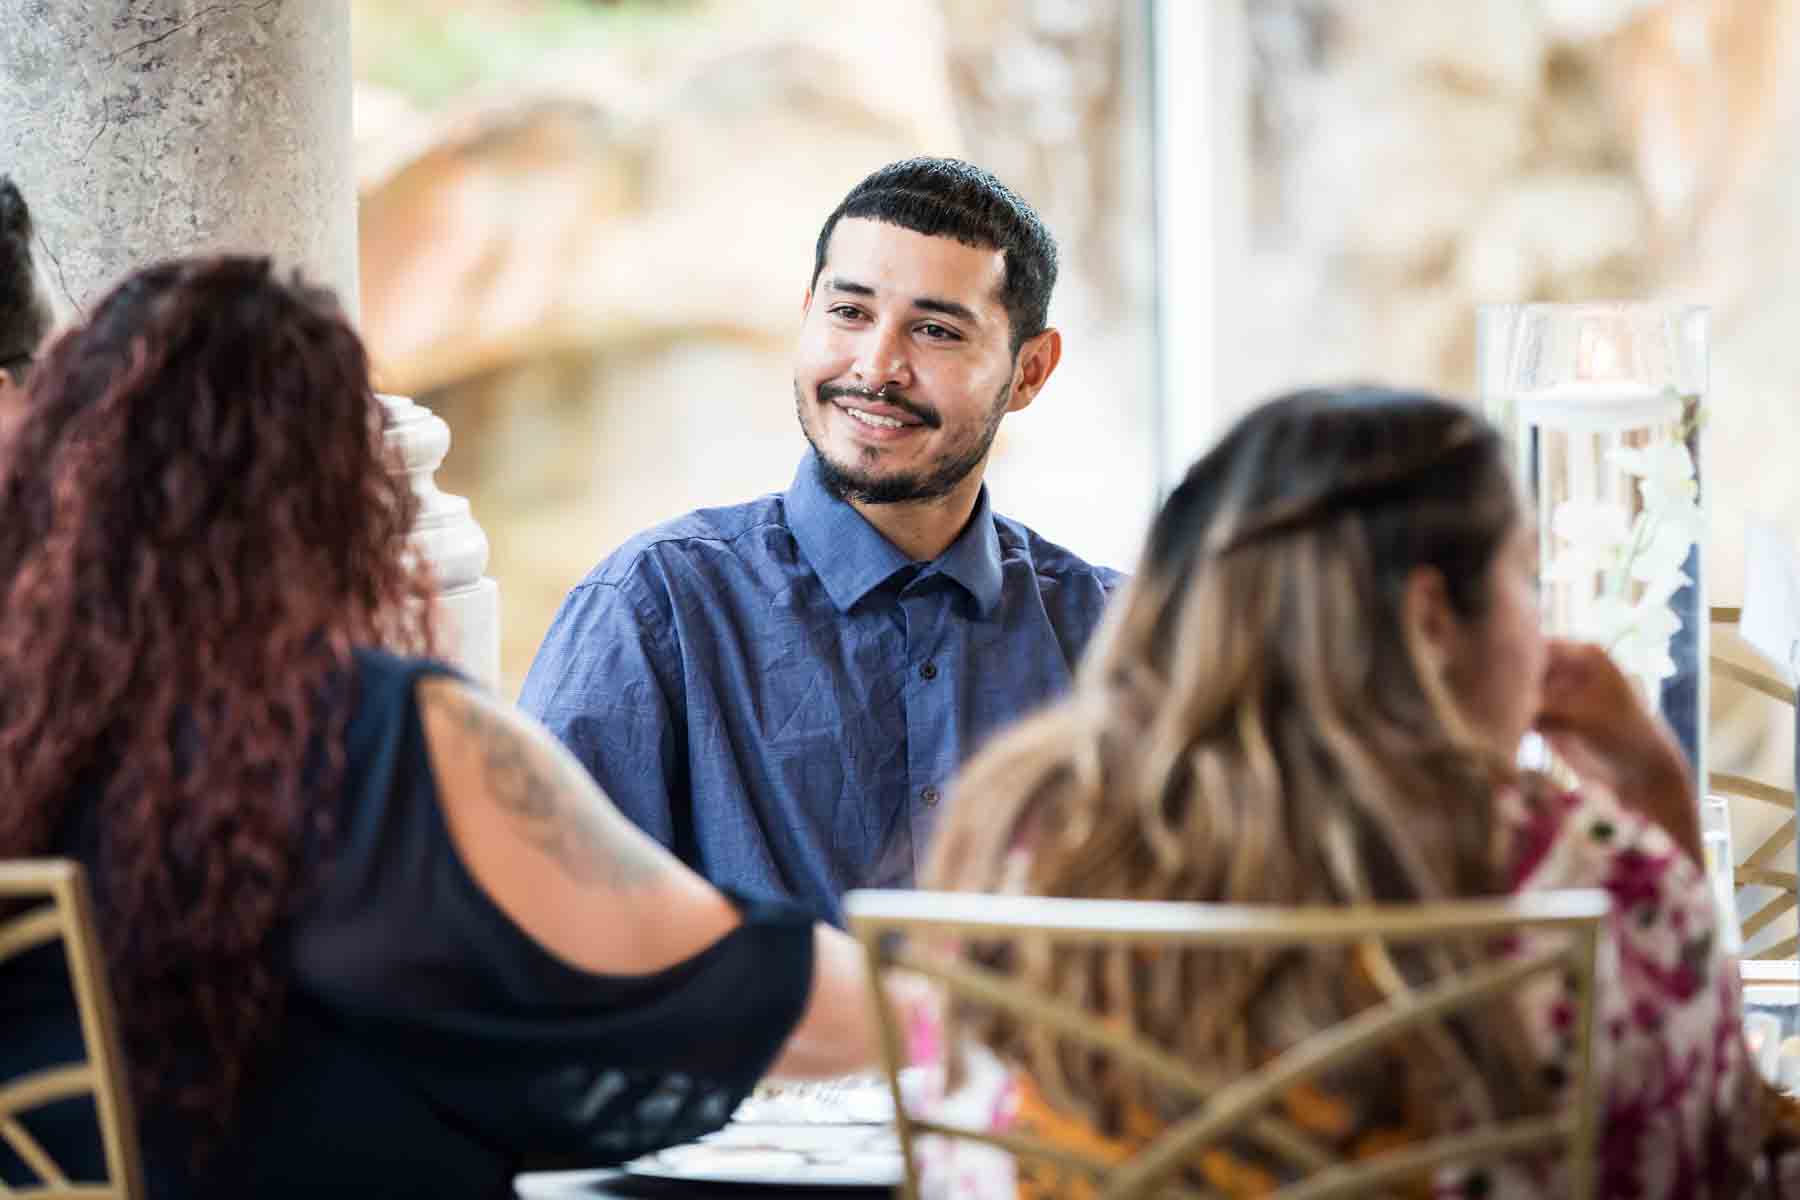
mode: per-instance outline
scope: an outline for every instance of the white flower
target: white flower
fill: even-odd
[[[1608,452],[1607,457],[1615,466],[1629,474],[1643,478],[1666,481],[1672,484],[1684,481],[1691,483],[1695,480],[1695,466],[1685,442],[1675,439],[1659,440],[1644,447],[1616,447]]]
[[[1668,605],[1666,599],[1653,600],[1648,596],[1644,596],[1632,608],[1630,632],[1646,637],[1666,641],[1681,629],[1681,620]]]
[[[1647,534],[1630,562],[1630,575],[1633,580],[1653,586],[1672,581],[1675,586],[1687,581],[1683,568],[1696,540],[1679,520],[1671,520],[1662,514],[1646,515]],[[1669,587],[1670,595],[1675,587]]]
[[[1683,624],[1670,605],[1675,593],[1690,580],[1684,569],[1692,549],[1704,531],[1693,458],[1684,441],[1668,438],[1642,447],[1617,447],[1606,454],[1611,466],[1634,480],[1641,507],[1634,517],[1629,504],[1594,500],[1568,500],[1556,506],[1550,525],[1558,545],[1544,571],[1544,579],[1570,587],[1570,634],[1605,646],[1622,669],[1650,686],[1677,673],[1669,645]]]
[[[1677,671],[1669,650],[1671,639],[1681,626],[1681,622],[1665,601],[1653,602],[1641,601],[1631,609],[1631,616],[1614,641],[1608,644],[1615,662],[1627,673],[1649,680],[1659,681],[1673,676]]]
[[[1666,598],[1647,595],[1634,604],[1626,601],[1615,592],[1595,598],[1579,612],[1572,631],[1575,636],[1605,646],[1616,663],[1627,673],[1649,681],[1667,678],[1676,672],[1669,650],[1670,638],[1680,627],[1680,621],[1668,606]]]
[[[1543,579],[1553,582],[1565,582],[1591,586],[1595,574],[1616,570],[1624,561],[1623,557],[1633,537],[1628,515],[1623,506],[1606,502],[1566,501],[1558,505],[1552,520],[1552,531],[1562,544],[1542,570]]]
[[[1619,668],[1627,674],[1644,680],[1659,682],[1676,675],[1676,666],[1670,653],[1668,638],[1654,636],[1633,629],[1608,646],[1609,653]]]
[[[1633,619],[1632,606],[1615,592],[1604,592],[1588,599],[1585,603],[1577,605],[1571,615],[1571,635],[1578,639],[1607,645],[1620,638],[1629,627]]]
[[[1690,545],[1699,540],[1705,535],[1705,520],[1698,503],[1693,499],[1660,498],[1655,506],[1647,506],[1646,511],[1653,513],[1657,520],[1680,531]]]
[[[1552,532],[1578,553],[1601,555],[1629,544],[1631,536],[1630,518],[1624,506],[1609,502],[1568,500],[1558,505],[1552,520]]]
[[[1699,512],[1697,503],[1698,485],[1694,480],[1671,480],[1664,477],[1649,477],[1640,482],[1639,489],[1646,511],[1671,514],[1681,511],[1691,511],[1697,521]]]
[[[1670,439],[1639,448],[1614,448],[1606,457],[1619,469],[1639,479],[1639,491],[1647,511],[1660,511],[1693,505],[1698,493],[1694,461],[1684,441]]]
[[[1643,590],[1639,599],[1639,603],[1651,603],[1667,606],[1677,591],[1684,585],[1692,582],[1691,578],[1682,571],[1676,570],[1668,573],[1657,574],[1643,582]]]

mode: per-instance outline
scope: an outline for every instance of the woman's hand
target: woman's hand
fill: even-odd
[[[1686,759],[1667,726],[1644,705],[1635,687],[1599,645],[1552,640],[1536,727],[1557,754],[1584,781],[1604,787],[1620,800],[1663,826],[1697,861],[1701,860],[1696,792]]]

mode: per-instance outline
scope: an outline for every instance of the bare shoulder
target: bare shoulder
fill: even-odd
[[[623,817],[580,765],[547,731],[518,709],[470,683],[437,676],[417,684],[417,697],[440,793],[452,833],[465,853],[492,835],[510,833],[549,859],[570,882],[624,890],[650,883],[679,868],[671,856]]]

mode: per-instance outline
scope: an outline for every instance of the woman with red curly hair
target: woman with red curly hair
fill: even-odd
[[[612,1163],[717,1127],[770,1064],[791,1075],[845,1072],[870,1060],[859,957],[850,942],[788,905],[720,894],[620,817],[575,763],[530,721],[426,657],[432,649],[433,585],[407,544],[413,497],[389,470],[364,349],[328,294],[277,277],[263,258],[225,257],[159,264],[127,279],[39,362],[0,469],[0,858],[66,854],[87,864],[123,1028],[155,1194],[295,1196],[346,1184],[371,1195],[500,1196],[527,1155]],[[40,950],[9,969],[0,991],[0,1078],[80,1047],[59,958]],[[62,1161],[100,1162],[90,1114],[68,1101],[36,1111],[25,1124]],[[0,1142],[0,1182],[30,1179]]]

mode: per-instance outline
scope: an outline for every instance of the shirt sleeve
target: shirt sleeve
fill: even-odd
[[[664,845],[680,853],[678,843],[687,833],[685,762],[686,720],[679,690],[680,656],[669,621],[641,593],[643,585],[630,579],[626,583],[589,582],[575,588],[562,604],[528,673],[519,701],[521,707],[545,725],[576,757],[622,813]]]

